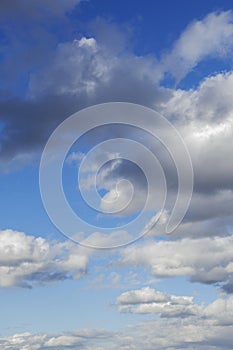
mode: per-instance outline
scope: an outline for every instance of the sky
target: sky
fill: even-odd
[[[128,350],[219,350],[232,349],[233,315],[233,164],[232,160],[233,144],[233,7],[229,1],[114,0],[2,0],[0,4],[0,297],[0,347],[4,350],[113,350],[117,349]]]

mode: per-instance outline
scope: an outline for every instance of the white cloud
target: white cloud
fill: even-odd
[[[163,112],[170,118],[179,125],[187,126],[188,122],[198,123],[204,127],[203,134],[197,127],[195,136],[201,138],[201,135],[209,137],[224,132],[224,123],[231,121],[232,117],[233,104],[231,92],[233,83],[233,75],[232,70],[228,72],[215,74],[204,79],[196,89],[182,90],[181,89],[173,90],[173,95],[170,100],[163,104],[161,104],[161,112]],[[205,129],[212,126],[216,130],[212,133]]]
[[[50,338],[45,344],[45,346],[51,347],[60,346],[65,347],[78,346],[80,340],[80,346],[82,343],[82,338],[76,337],[78,336],[66,335],[61,335],[63,336],[54,337]]]
[[[192,315],[197,315],[200,311],[198,306],[194,304],[193,297],[171,295],[157,291],[149,287],[145,287],[145,288],[138,290],[129,291],[122,294],[118,297],[116,303],[120,312],[134,313],[139,314],[158,314],[162,317],[188,317]]]
[[[166,103],[161,103],[159,111],[172,121],[184,138],[190,152],[195,173],[194,192],[189,212],[185,219],[190,222],[205,221],[204,227],[209,220],[228,218],[232,215],[231,209],[233,202],[232,190],[233,186],[233,164],[230,160],[233,152],[232,140],[233,134],[233,105],[231,94],[233,87],[233,72],[219,74],[205,79],[198,88],[186,91],[180,90],[173,91],[173,97]],[[119,215],[127,215],[139,211],[143,206],[147,197],[147,190],[142,182],[142,178],[126,164],[122,165],[118,157],[122,154],[120,149],[119,153],[99,154],[95,152],[89,168],[82,169],[90,173],[83,173],[80,180],[79,186],[85,190],[92,191],[97,179],[97,187],[106,189],[105,201],[98,200],[102,209],[115,210],[122,207],[131,196],[130,187],[126,184],[116,190],[116,183],[123,178],[130,180],[134,187],[134,197],[131,205]],[[144,140],[151,149],[157,156],[166,172],[168,183],[170,199],[166,202],[168,214],[176,195],[176,185],[175,187],[176,172],[173,164],[160,145],[144,135]],[[101,157],[107,160],[115,159],[99,172],[96,179],[96,174]],[[157,209],[156,197],[155,193],[149,193],[152,209]],[[218,235],[225,231],[224,222],[222,228],[218,227]],[[143,153],[138,152],[139,161],[143,160]],[[119,201],[109,200],[115,198],[117,193]],[[156,194],[158,182],[154,181]],[[210,231],[214,226],[209,221]],[[203,228],[198,227],[199,231],[205,232]],[[176,148],[175,141],[172,147]],[[185,163],[182,168],[185,169]]]
[[[230,299],[226,302],[222,299],[218,299],[206,307],[202,306],[202,313],[195,316],[183,318],[163,318],[151,320],[125,327],[126,328],[111,332],[104,330],[86,329],[69,332],[54,334],[35,334],[27,333],[17,334],[7,337],[0,337],[1,350],[47,350],[57,348],[64,350],[68,347],[72,350],[79,348],[86,350],[116,350],[120,349],[125,350],[178,350],[182,348],[189,350],[199,350],[200,348],[204,350],[224,350],[231,349],[232,345],[232,333],[233,329],[232,316],[232,300]],[[221,321],[222,315],[224,317]],[[224,320],[227,320],[227,324]]]
[[[157,314],[164,318],[184,318],[193,317],[193,323],[195,319],[205,320],[217,326],[233,326],[233,296],[225,299],[221,298],[215,300],[207,305],[203,304],[196,304],[193,297],[170,295],[170,294],[157,291],[149,287],[146,287],[138,290],[132,290],[121,294],[117,299],[116,303],[119,311],[124,313],[147,314]]]
[[[121,254],[121,264],[124,266],[143,266],[148,267],[153,275],[160,277],[189,276],[191,280],[204,283],[209,283],[228,282],[233,273],[233,260],[232,256],[233,244],[233,237],[216,237],[214,238],[185,239],[174,241],[160,241],[156,242],[152,240],[137,246],[135,245],[124,249]]]
[[[141,289],[128,291],[123,293],[117,298],[116,303],[119,311],[124,313],[147,314],[156,314],[163,318],[184,318],[193,317],[210,321],[215,325],[222,326],[233,326],[233,297],[225,298],[226,299],[220,298],[215,300],[207,305],[205,304],[196,304],[194,301],[194,297],[186,296],[178,296],[158,291],[149,287],[146,287]]]
[[[205,79],[197,89],[185,91],[180,90],[174,91],[173,97],[166,105],[162,106],[160,111],[175,123],[183,137],[188,147],[191,157],[193,165],[195,177],[194,182],[194,193],[189,211],[188,220],[202,220],[210,218],[221,218],[232,215],[230,209],[233,204],[232,187],[233,189],[233,164],[231,161],[233,149],[232,139],[233,135],[233,105],[231,93],[233,86],[233,73],[229,72],[216,75]]]
[[[227,12],[211,13],[201,20],[194,21],[184,30],[180,37],[175,43],[172,51],[163,58],[163,63],[166,71],[170,71],[177,80],[180,80],[194,68],[199,62],[208,57],[217,58],[215,57],[225,58],[227,55],[232,54],[233,44],[233,15],[231,11],[225,11]]]
[[[0,231],[0,287],[14,286],[31,287],[35,284],[44,284],[63,280],[69,278],[78,279],[86,273],[88,262],[88,254],[86,253],[76,245],[69,242],[62,243],[54,242],[50,242],[41,237],[35,237],[27,235],[24,233],[11,230]]]

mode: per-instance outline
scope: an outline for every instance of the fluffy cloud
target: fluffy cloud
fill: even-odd
[[[158,314],[162,317],[186,317],[192,315],[196,315],[200,312],[198,306],[194,304],[193,297],[180,296],[170,295],[169,294],[160,292],[146,286],[145,288],[138,290],[129,291],[122,294],[118,297],[116,303],[120,312],[127,312],[139,314]]]
[[[233,126],[233,109],[232,100],[230,92],[233,86],[233,72],[229,72],[216,75],[205,79],[197,89],[191,89],[187,91],[178,90],[174,92],[173,98],[160,110],[170,119],[173,120],[183,137],[188,147],[192,160],[194,171],[194,192],[190,207],[185,220],[192,222],[208,220],[216,220],[230,219],[232,213],[230,209],[233,204],[233,198],[232,194],[233,184],[232,180],[233,166],[232,162],[230,161],[233,150],[232,146]],[[218,224],[219,234],[225,231],[224,222],[221,229]],[[213,225],[210,224],[209,233]]]
[[[160,73],[156,59],[152,56],[136,56],[128,52],[123,55],[110,52],[107,47],[98,43],[94,37],[83,37],[79,40],[59,44],[47,67],[43,67],[42,70],[31,75],[28,94],[31,97],[37,98],[44,95],[75,95],[77,99],[83,97],[87,99],[86,106],[91,104],[109,101],[127,101],[149,105],[156,102],[157,99],[166,99],[166,95],[162,88],[155,85]],[[146,93],[143,93],[143,89],[146,89]]]
[[[166,115],[179,123],[195,122],[204,127],[203,131],[197,128],[196,133],[200,138],[203,137],[209,138],[225,131],[224,124],[231,120],[233,105],[231,97],[231,92],[233,81],[233,77],[232,70],[228,72],[215,74],[204,79],[196,89],[183,90],[179,89],[173,91],[173,96],[164,106],[163,110]]]
[[[117,298],[116,303],[119,311],[124,313],[147,314],[158,314],[163,318],[183,318],[188,317],[197,318],[212,322],[214,324],[220,326],[233,326],[233,311],[232,307],[233,303],[233,298],[232,296],[226,299],[220,298],[207,305],[202,304],[200,305],[194,303],[194,298],[192,297],[172,295],[155,290],[149,287],[146,287],[141,289],[128,291],[123,293]]]
[[[177,41],[176,41],[172,50],[168,55],[164,57],[164,65],[166,70],[171,72],[176,79],[180,80],[196,66],[199,62],[208,57],[223,57],[223,58],[232,53],[233,45],[233,15],[231,11],[226,12],[212,13],[201,20],[195,21],[186,28]]]
[[[175,119],[189,149],[191,156],[196,176],[195,181],[195,190],[201,192],[214,193],[221,190],[232,190],[233,186],[232,179],[233,165],[229,160],[233,151],[232,145],[233,127],[233,106],[231,93],[233,86],[233,72],[219,74],[205,79],[196,90],[183,91],[177,90],[174,94],[172,99],[164,106],[163,111],[169,118]]]
[[[108,51],[105,47],[98,44],[94,38],[82,38],[82,39],[64,43],[58,45],[54,54],[50,56],[47,66],[42,69],[31,74],[29,84],[28,97],[25,101],[14,97],[0,101],[2,113],[0,119],[3,124],[3,139],[1,149],[1,159],[12,159],[19,154],[35,152],[46,140],[57,124],[73,113],[83,108],[97,103],[113,101],[128,101],[151,106],[155,104],[166,100],[170,95],[169,91],[154,84],[157,78],[156,61],[153,57],[138,57],[130,54],[120,57]],[[27,125],[24,129],[23,125]]]
[[[142,266],[149,267],[153,275],[162,277],[185,276],[189,276],[191,281],[212,284],[223,282],[227,282],[232,278],[233,270],[233,261],[232,257],[233,241],[233,237],[217,237],[213,238],[185,239],[174,241],[168,241],[148,242],[143,245],[125,248],[122,254],[121,264],[125,265]]]
[[[15,286],[27,287],[29,288],[36,284],[43,284],[50,283],[67,279],[78,279],[86,273],[88,262],[88,255],[86,254],[75,245],[68,242],[64,243],[50,242],[41,237],[36,238],[23,233],[10,230],[3,231],[0,231],[0,287]]]
[[[198,235],[206,230],[206,234],[211,235],[214,229],[215,233],[221,235],[226,233],[227,229],[223,219],[231,221],[233,199],[232,192],[233,184],[232,180],[233,164],[230,160],[233,150],[231,141],[233,136],[233,108],[231,94],[233,87],[233,76],[232,72],[218,74],[205,79],[197,88],[186,91],[180,90],[173,91],[172,96],[166,103],[159,103],[159,111],[172,121],[183,137],[189,150],[194,170],[194,192],[190,207],[185,219],[189,223],[204,222],[196,227],[191,227],[192,234]],[[108,192],[105,196],[106,202],[102,204],[103,209],[107,208],[114,209],[115,202],[107,201],[113,199],[116,193],[116,184],[123,178],[129,180],[135,189],[132,207],[127,207],[127,211],[121,213],[126,214],[140,210],[144,206],[147,195],[147,185],[145,177],[131,164],[117,159],[125,153],[120,151],[120,146],[114,162],[108,162],[105,167],[98,173],[97,184],[100,188],[104,188]],[[141,140],[158,158],[165,172],[170,198],[169,196],[166,209],[170,209],[175,200],[177,188],[177,175],[173,162],[162,146],[148,135],[142,132],[130,130],[124,131],[115,129],[116,134],[126,137],[133,137],[140,142]],[[85,187],[86,190],[93,190],[96,177],[94,165],[98,162],[99,154],[95,153],[96,157],[92,164],[93,168],[86,173],[79,185]],[[118,189],[118,194],[122,195],[122,202],[126,203],[126,199],[130,197],[131,189],[126,184]],[[148,195],[152,197],[152,209],[157,209],[155,201],[156,196],[152,192]],[[144,160],[143,152],[137,152],[138,164]],[[110,151],[105,160],[112,159],[112,155]],[[154,180],[154,190],[157,190],[157,182]],[[174,141],[173,148],[178,147]],[[211,220],[217,224],[215,228]],[[184,170],[186,165],[182,164]],[[187,235],[189,234],[186,225]],[[182,153],[180,157],[182,163]],[[109,135],[114,136],[114,133]]]
[[[44,142],[54,127],[72,113],[84,107],[97,103],[111,101],[123,101],[134,102],[158,109],[168,115],[173,110],[181,123],[188,110],[193,114],[197,105],[203,105],[202,115],[200,110],[195,113],[206,121],[206,114],[214,118],[226,112],[226,98],[231,104],[230,93],[230,81],[225,81],[216,88],[217,84],[215,78],[213,89],[209,86],[205,95],[197,96],[198,92],[193,91],[192,99],[189,98],[191,92],[169,90],[157,85],[163,74],[161,66],[167,59],[163,58],[161,63],[152,56],[137,56],[121,48],[121,52],[111,51],[107,44],[101,43],[93,36],[69,42],[47,44],[56,47],[48,56],[46,52],[46,65],[41,55],[41,62],[31,69],[29,88],[25,93],[28,99],[2,99],[1,104],[4,137],[1,149],[1,159],[7,157],[11,159],[18,154],[27,154],[38,149]],[[194,23],[187,28],[176,43],[170,57],[177,56],[181,52],[188,64],[178,64],[174,62],[173,67],[184,67],[192,65],[215,50],[221,56],[226,41],[231,44],[232,26],[232,12],[222,12],[211,14],[202,20]],[[180,46],[185,49],[191,41],[194,48],[193,39],[200,46],[192,52],[188,49],[180,50]],[[117,36],[122,37],[122,32],[114,27],[114,40],[117,41]],[[208,35],[214,31],[215,40],[210,40]],[[14,69],[9,67],[3,70],[10,72]],[[218,98],[212,98],[212,89]],[[7,76],[3,78],[6,82],[11,79]],[[3,66],[9,57],[6,55]],[[183,109],[181,114],[179,109],[182,105]],[[43,53],[47,48],[39,50]],[[207,83],[211,86],[211,79]],[[110,31],[112,25],[108,24]],[[24,57],[21,62],[26,62]],[[208,40],[208,46],[204,42]],[[27,125],[26,129],[21,125]],[[206,32],[206,36],[201,34]],[[192,40],[188,39],[192,35]],[[165,103],[168,107],[164,108]]]

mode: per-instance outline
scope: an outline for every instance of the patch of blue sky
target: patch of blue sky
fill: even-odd
[[[90,33],[90,25],[86,26],[85,24],[96,20],[96,14],[103,18],[120,26],[125,25],[130,28],[132,35],[130,42],[135,53],[139,55],[154,54],[159,57],[162,54],[169,48],[187,26],[195,19],[201,19],[209,13],[215,11],[220,11],[232,9],[231,4],[226,0],[209,0],[203,1],[199,0],[191,2],[184,0],[177,2],[169,0],[159,1],[148,0],[146,4],[140,0],[131,1],[125,2],[124,0],[114,1],[103,0],[100,2],[96,0],[84,1],[68,16],[76,23],[80,23],[84,35]]]
[[[0,200],[1,225],[1,229],[11,229],[24,232],[31,235],[37,236],[48,237],[48,235],[55,236],[63,237],[56,229],[47,216],[41,200],[39,186],[39,177],[38,168],[33,165],[29,165],[14,171],[0,174],[0,186],[1,198],[5,200]]]

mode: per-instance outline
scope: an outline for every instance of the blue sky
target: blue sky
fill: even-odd
[[[1,306],[0,329],[0,347],[4,350],[88,350],[119,349],[136,350],[187,349],[220,350],[232,348],[233,315],[233,216],[233,165],[232,161],[233,109],[232,95],[233,87],[233,9],[229,1],[162,1],[54,0],[42,1],[14,0],[10,2],[3,0],[0,5],[0,195],[0,300]],[[68,203],[73,212],[59,202],[60,179]],[[172,217],[178,226],[168,234],[169,221]],[[72,221],[73,213],[80,221]],[[61,159],[66,146],[68,151]]]

